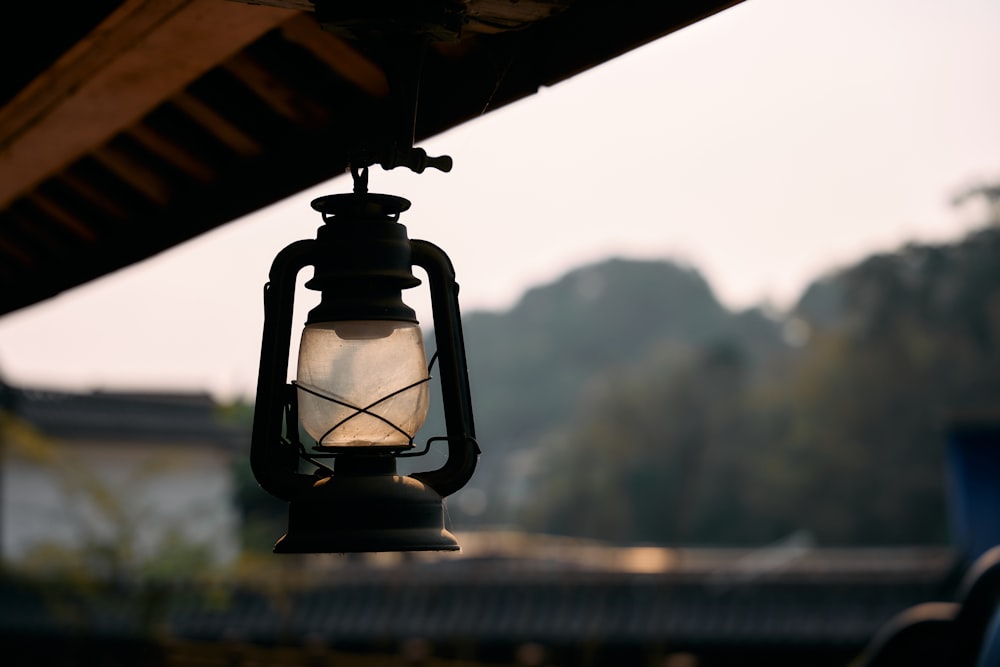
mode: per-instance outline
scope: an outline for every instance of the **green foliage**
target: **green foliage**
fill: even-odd
[[[614,259],[574,271],[552,284],[532,290],[508,313],[470,313],[463,319],[479,440],[487,445],[472,485],[486,492],[490,500],[485,512],[474,517],[462,514],[460,495],[451,514],[457,529],[488,524],[510,524],[519,521],[514,513],[521,502],[534,502],[538,489],[527,485],[527,472],[535,466],[553,432],[578,418],[580,402],[604,382],[602,375],[624,369],[648,356],[669,364],[680,363],[699,347],[721,341],[757,341],[747,363],[756,364],[757,351],[780,346],[779,327],[757,310],[733,315],[718,303],[706,281],[697,271],[666,261],[630,261]],[[424,430],[432,435],[444,432],[440,421],[431,421]]]
[[[575,272],[554,285],[531,292],[510,314],[471,318],[467,336],[484,459],[493,461],[473,482],[488,489],[493,510],[477,518],[457,516],[459,527],[489,523],[625,542],[744,544],[769,542],[803,529],[827,545],[942,543],[947,537],[943,450],[947,420],[956,413],[1000,405],[1000,229],[985,229],[951,245],[913,245],[870,259],[814,283],[784,323],[757,312],[727,313],[695,273],[666,263],[607,262]],[[584,279],[604,288],[590,292],[579,288]]]

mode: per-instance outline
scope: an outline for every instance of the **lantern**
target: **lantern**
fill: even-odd
[[[444,498],[461,488],[471,478],[480,453],[475,434],[454,269],[444,251],[429,242],[409,239],[399,219],[411,202],[398,196],[367,193],[367,169],[355,172],[355,192],[317,198],[311,205],[324,217],[315,239],[298,241],[284,248],[273,261],[265,291],[265,316],[251,446],[251,468],[262,489],[289,504],[289,529],[273,548],[280,553],[458,550],[458,542],[445,526]],[[422,267],[428,279],[446,436],[430,438],[421,452],[413,442],[428,413],[431,381],[423,337],[413,309],[403,303],[402,291],[422,284],[411,267]],[[287,382],[296,277],[308,265],[314,269],[306,287],[320,292],[320,303],[309,312],[301,337],[296,380]],[[407,476],[397,474],[397,458],[422,454],[436,441],[447,442],[448,458],[440,468]],[[301,430],[314,444],[302,443]],[[312,473],[301,471],[306,464],[316,468]]]

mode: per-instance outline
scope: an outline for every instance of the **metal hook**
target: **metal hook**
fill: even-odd
[[[358,167],[351,163],[350,168],[354,184],[354,194],[366,194],[368,191],[368,182],[369,170],[367,166]]]

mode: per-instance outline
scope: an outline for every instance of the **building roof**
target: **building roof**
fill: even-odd
[[[236,450],[249,450],[249,430],[222,419],[218,407],[210,395],[203,393],[139,393],[98,391],[79,393],[41,389],[8,388],[8,409],[45,435],[69,441],[127,442],[131,443],[154,442],[210,444]]]
[[[744,656],[769,651],[803,651],[841,658],[857,654],[889,619],[914,604],[951,597],[951,559],[943,549],[844,550],[813,552],[807,565],[768,571],[748,579],[741,574],[742,553],[689,554],[692,566],[655,573],[569,567],[532,559],[458,559],[438,561],[408,561],[392,567],[366,565],[362,560],[321,575],[312,570],[297,586],[292,578],[264,574],[241,584],[174,583],[158,589],[158,631],[177,640],[212,643],[237,641],[257,645],[355,647],[361,650],[390,650],[416,638],[436,646],[463,646],[483,659],[490,650],[534,643],[556,650],[646,649],[658,646],[701,654],[742,651]],[[106,598],[62,591],[63,609],[79,608],[73,628],[40,608],[28,585],[8,583],[0,601],[0,635],[18,633],[35,636],[71,631],[98,637],[133,637],[141,633],[143,617],[134,610],[144,600],[137,587],[108,592]],[[299,560],[292,560],[289,569],[306,573]],[[711,576],[703,566],[713,567],[719,576]],[[10,605],[16,603],[21,613],[10,613]]]
[[[28,306],[145,258],[343,173],[357,153],[358,136],[373,144],[409,132],[418,142],[510,103],[731,6],[741,0],[683,0],[675,3],[638,0],[449,0],[418,3],[383,0],[362,3],[297,0],[101,0],[54,7],[46,3],[19,3],[17,13],[0,23],[0,43],[7,49],[0,85],[0,315]],[[412,107],[399,82],[414,83],[415,73],[392,74],[400,67],[414,62],[424,53],[419,82],[419,113],[411,127],[398,112]],[[408,50],[417,39],[431,44],[421,52]],[[415,6],[429,13],[406,15]]]

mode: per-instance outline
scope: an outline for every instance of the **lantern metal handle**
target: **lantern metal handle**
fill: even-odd
[[[253,422],[250,459],[252,472],[262,489],[278,499],[289,501],[315,482],[315,477],[298,472],[299,452],[295,445],[282,439],[281,434],[285,402],[296,276],[301,269],[314,263],[317,244],[315,240],[307,239],[294,242],[280,251],[273,261],[264,293],[265,309],[260,362]]]
[[[428,485],[443,497],[451,494],[464,486],[474,473],[481,452],[476,439],[471,397],[458,298],[458,286],[450,259],[439,247],[427,241],[411,240],[411,263],[424,269],[428,277],[436,343],[448,442],[448,458],[442,467],[432,471],[416,473],[410,476]]]

